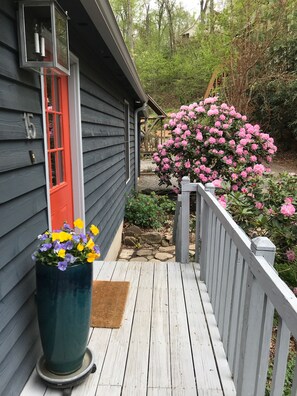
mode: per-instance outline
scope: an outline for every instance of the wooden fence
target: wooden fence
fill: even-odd
[[[184,177],[182,183],[182,192],[178,199],[179,212],[176,216],[178,224],[176,234],[176,259],[182,263],[189,263],[189,233],[190,193],[196,193],[196,254],[195,261],[200,263],[201,271],[201,280],[205,282],[210,298],[219,330],[238,395],[243,396],[264,396],[267,383],[267,375],[274,317],[278,317],[277,337],[275,343],[275,349],[270,395],[275,396],[282,396],[287,367],[290,339],[297,338],[297,300],[294,294],[280,278],[273,267],[276,246],[267,238],[263,237],[256,238],[251,241],[241,228],[237,225],[230,215],[220,204],[215,197],[215,187],[211,184],[204,185],[190,182],[188,177]],[[291,390],[291,395],[297,396],[297,363]]]

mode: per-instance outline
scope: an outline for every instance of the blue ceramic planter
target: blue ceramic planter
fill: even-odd
[[[90,323],[92,292],[92,274],[93,266],[89,263],[80,263],[67,268],[66,271],[61,271],[56,267],[46,265],[36,262],[36,291],[39,328],[42,346],[46,363],[46,368],[50,371],[54,373],[63,375],[72,373],[81,367],[87,344]]]

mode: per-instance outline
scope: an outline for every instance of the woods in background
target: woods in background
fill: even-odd
[[[183,8],[178,0],[111,0],[112,7],[126,43],[134,59],[145,90],[162,106],[167,110],[174,110],[184,103],[190,103],[203,97],[213,72],[217,70],[216,83],[212,90],[255,121],[260,122],[262,126],[284,144],[290,145],[297,137],[297,7],[296,0],[197,0],[197,14],[193,15]]]

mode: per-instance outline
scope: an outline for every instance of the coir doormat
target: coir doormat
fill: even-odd
[[[91,324],[92,327],[113,328],[120,328],[124,312],[129,289],[129,282],[122,281],[94,281],[93,284],[92,309]]]

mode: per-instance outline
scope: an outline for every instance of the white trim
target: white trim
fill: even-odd
[[[49,167],[47,151],[48,147],[47,146],[47,135],[46,120],[45,105],[44,84],[44,79],[43,70],[40,76],[41,85],[41,89],[42,115],[42,119],[44,140],[45,166],[46,187],[47,203],[48,228],[51,230],[51,213],[50,194],[50,188],[49,171]]]
[[[126,180],[126,184],[128,184],[130,182],[131,178],[131,140],[130,121],[130,103],[126,100],[124,100],[124,128],[126,128],[126,122],[127,122],[128,130],[128,177]],[[127,165],[126,158],[126,149],[125,152],[125,171],[126,169],[126,163]],[[126,104],[128,109],[127,114],[127,120],[126,119]],[[126,138],[126,131],[124,131],[125,135],[124,138]],[[126,147],[126,139],[125,141],[125,149]],[[125,178],[126,176],[126,171],[125,173]]]
[[[70,52],[70,76],[68,81],[69,99],[69,113],[71,144],[72,181],[73,197],[73,201],[74,219],[81,218],[85,222],[85,211],[84,188],[83,158],[82,139],[81,116],[80,84],[79,73],[79,59]]]

